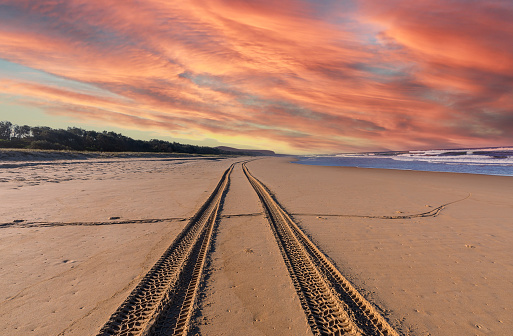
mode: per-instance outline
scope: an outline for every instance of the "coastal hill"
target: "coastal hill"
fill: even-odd
[[[269,156],[273,156],[277,154],[273,151],[269,150],[257,150],[245,149],[241,149],[225,146],[217,146],[219,147],[214,147],[224,152],[243,153],[254,155]]]

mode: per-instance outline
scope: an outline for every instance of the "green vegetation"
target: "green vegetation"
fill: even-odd
[[[70,127],[66,130],[62,129],[53,129],[49,127],[32,127],[25,125],[21,126],[13,124],[8,121],[0,121],[0,148],[39,149],[64,150],[104,152],[148,152],[171,153],[210,154],[226,154],[225,152],[213,147],[190,145],[154,139],[148,141],[136,140],[118,133],[104,131],[102,132],[90,131],[74,127]]]

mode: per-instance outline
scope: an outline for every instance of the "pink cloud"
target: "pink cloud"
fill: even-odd
[[[8,92],[62,115],[143,129],[153,127],[173,133],[187,128],[210,137],[245,136],[248,142],[252,139],[273,140],[281,150],[315,152],[451,146],[506,144],[511,141],[512,86],[513,48],[506,42],[513,39],[512,6],[505,1],[489,1],[465,5],[465,1],[358,1],[359,7],[335,2],[323,6],[312,1],[288,0],[277,3],[262,0],[124,1],[71,0],[65,2],[45,1],[0,1],[8,14],[0,23],[0,58],[71,80],[90,84],[113,93],[113,99],[51,85],[10,79]]]

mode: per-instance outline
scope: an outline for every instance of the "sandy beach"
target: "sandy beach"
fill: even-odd
[[[20,161],[11,159],[2,162],[6,167],[2,168],[0,188],[0,221],[3,225],[0,229],[0,283],[0,335],[92,335],[96,333],[182,229],[188,219],[201,205],[215,186],[222,172],[233,160],[181,158],[124,158],[72,160],[47,160],[36,160],[31,156]],[[144,221],[140,224],[131,220],[164,219],[158,222]],[[120,221],[129,221],[125,224],[112,224]],[[108,220],[112,217],[121,217],[117,220]],[[16,220],[24,220],[20,223],[12,223]]]
[[[421,335],[509,335],[513,324],[512,314],[513,268],[511,246],[513,238],[513,179],[509,177],[332,167],[313,167],[287,163],[284,159],[271,165],[268,160],[260,160],[248,165],[275,194],[278,199],[294,217],[324,252],[336,263],[338,267],[369,300],[383,309],[396,329],[404,334]],[[358,216],[392,216],[418,214],[447,203],[454,202],[443,209],[437,217],[415,217],[408,219],[387,219],[356,217]],[[325,215],[351,215],[346,217]]]
[[[95,335],[152,267],[214,190],[225,170],[235,163],[219,209],[192,313],[189,335],[313,335],[308,320],[266,214],[240,163],[244,158],[217,159],[196,157],[158,158],[93,158],[34,160],[24,158],[2,160],[0,180],[0,335]],[[339,271],[400,335],[508,335],[513,326],[513,260],[510,246],[513,242],[513,177],[371,169],[308,166],[290,163],[291,158],[263,158],[247,163],[248,170],[272,192],[275,199]]]

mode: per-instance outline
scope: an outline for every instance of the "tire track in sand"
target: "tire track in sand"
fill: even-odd
[[[218,217],[218,211],[229,181],[229,177],[234,165],[233,163],[224,173],[216,188],[205,203],[191,219],[184,229],[157,262],[109,319],[99,332],[98,336],[117,335],[121,336],[138,335],[186,335],[190,318],[200,281],[206,254],[209,249],[213,228]]]
[[[317,335],[370,335],[397,336],[398,334],[376,310],[349,282],[292,220],[288,214],[271,195],[267,187],[263,184],[250,173],[244,162],[243,169],[245,174],[261,200],[276,239],[313,333]]]

